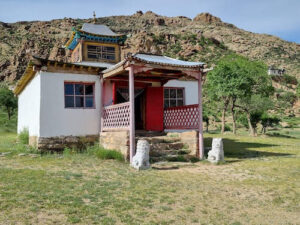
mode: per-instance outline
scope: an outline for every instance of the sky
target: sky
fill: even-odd
[[[66,17],[79,18],[91,18],[94,10],[96,13],[97,17],[101,17],[115,15],[131,15],[140,10],[145,12],[150,10],[160,15],[169,16],[186,16],[193,19],[197,14],[204,12],[208,12],[220,18],[225,22],[231,23],[242,29],[257,33],[264,33],[278,36],[285,40],[300,43],[300,0],[0,0],[0,21],[8,22],[57,19]]]

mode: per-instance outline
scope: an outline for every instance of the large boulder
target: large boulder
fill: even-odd
[[[213,138],[212,144],[212,148],[208,153],[208,161],[212,162],[213,163],[223,162],[224,160],[224,156],[223,145],[222,138]]]
[[[138,170],[142,170],[150,168],[149,157],[150,146],[148,142],[149,141],[143,140],[138,140],[137,145],[137,150],[135,156],[133,157],[132,166],[133,167]]]

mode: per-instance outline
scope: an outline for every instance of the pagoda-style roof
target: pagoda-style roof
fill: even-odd
[[[72,36],[66,45],[66,48],[73,50],[77,45],[79,41],[79,40],[83,40],[96,41],[106,43],[116,43],[122,45],[123,45],[126,39],[126,35],[122,34],[117,34],[113,32],[110,28],[105,25],[96,24],[84,23],[81,29],[76,30],[78,29],[72,28],[73,32]]]
[[[103,73],[107,73],[116,69],[124,65],[130,59],[138,61],[142,63],[159,65],[166,66],[186,68],[193,68],[198,69],[196,68],[201,68],[206,64],[202,62],[192,62],[180,60],[161,55],[148,54],[144,53],[137,53],[132,55],[131,55],[117,64],[103,71]]]
[[[124,35],[117,34],[112,31],[108,26],[100,24],[98,24],[84,23],[80,31],[85,32],[92,34],[100,35],[105,36],[122,36]]]
[[[153,79],[163,80],[178,79],[198,79],[199,72],[206,73],[206,64],[202,62],[192,62],[180,60],[161,55],[148,54],[144,53],[138,53],[134,54],[129,54],[125,59],[111,67],[107,68],[108,69],[102,71],[104,78],[110,78],[118,76],[127,76],[128,72],[128,67],[131,65],[138,69],[138,73],[135,74],[138,76],[147,77]]]

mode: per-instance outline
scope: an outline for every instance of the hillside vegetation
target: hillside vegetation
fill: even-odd
[[[122,57],[128,52],[134,52],[139,51],[163,54],[187,60],[194,60],[203,61],[209,65],[214,65],[221,56],[234,52],[252,59],[256,59],[261,60],[267,64],[285,68],[289,74],[299,79],[300,77],[300,48],[299,44],[288,42],[274,36],[249,32],[238,28],[231,24],[225,23],[218,18],[206,13],[200,14],[193,19],[181,16],[177,17],[169,17],[161,16],[149,11],[144,14],[140,11],[135,14],[130,16],[115,16],[98,18],[96,23],[108,25],[113,30],[118,33],[128,34],[128,39],[123,49],[123,53]],[[91,19],[76,19],[67,18],[43,22],[39,21],[10,23],[0,23],[0,80],[13,82],[19,79],[22,74],[31,55],[34,54],[46,58],[61,60],[67,60],[66,53],[60,49],[66,42],[70,36],[72,27],[80,27],[85,22],[91,22]]]

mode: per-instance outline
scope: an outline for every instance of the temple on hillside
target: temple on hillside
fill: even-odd
[[[104,148],[119,150],[125,158],[131,160],[135,153],[135,147],[137,139],[153,136],[157,145],[168,132],[177,132],[178,138],[173,146],[186,146],[185,154],[204,158],[202,111],[202,79],[205,74],[205,63],[199,62],[188,62],[164,56],[145,53],[131,53],[121,61],[121,46],[126,42],[126,35],[114,33],[108,26],[94,23],[84,23],[81,29],[74,29],[71,37],[65,47],[71,51],[70,62],[61,62],[34,57],[29,63],[25,72],[15,88],[15,93],[19,96],[18,132],[28,128],[30,137],[30,144],[44,150],[58,151],[67,146],[81,146],[85,143],[92,143],[97,140]],[[165,154],[164,150],[169,151],[170,147],[151,149],[150,155]],[[156,135],[161,137],[156,139]]]

